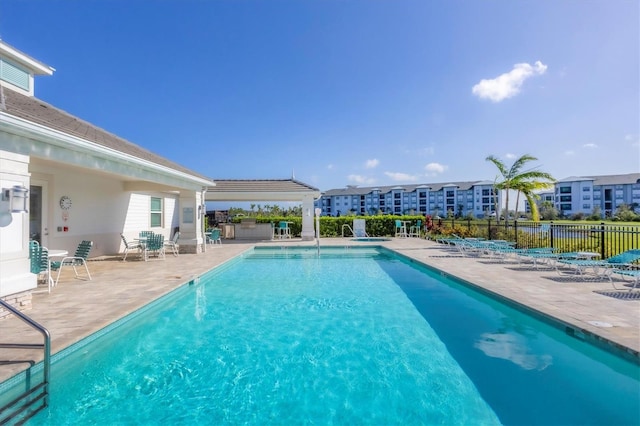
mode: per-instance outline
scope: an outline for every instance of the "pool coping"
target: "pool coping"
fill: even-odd
[[[401,253],[391,250],[397,255],[402,257],[410,262],[417,263],[426,268],[444,277],[449,278],[497,301],[533,317],[559,330],[564,332],[569,336],[590,344],[636,364],[640,366],[640,352],[590,331],[584,328],[560,319],[542,311],[505,296],[454,274],[444,271],[426,263]]]

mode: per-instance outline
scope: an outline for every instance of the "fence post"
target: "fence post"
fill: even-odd
[[[515,242],[515,247],[518,248],[518,229],[517,220],[515,220],[514,223],[514,230],[515,234],[514,238]]]
[[[550,221],[549,227],[549,231],[550,247],[552,249],[556,248],[554,246],[554,226],[553,221]]]
[[[605,223],[601,221],[601,225],[600,240],[600,253],[601,259],[606,259],[605,254]]]

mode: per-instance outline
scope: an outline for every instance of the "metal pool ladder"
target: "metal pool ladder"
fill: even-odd
[[[4,405],[0,407],[0,425],[11,424],[19,425],[24,423],[49,405],[49,384],[51,339],[48,330],[35,321],[4,301],[0,299],[0,307],[7,309],[32,328],[38,331],[43,335],[44,341],[42,344],[16,343],[8,343],[0,342],[0,348],[23,349],[37,349],[42,348],[44,353],[42,368],[42,381],[36,383],[32,387],[31,378],[32,369],[35,362],[26,360],[32,365],[26,370],[25,389],[22,393]],[[0,360],[0,365],[4,364],[17,363],[26,361],[4,361]]]

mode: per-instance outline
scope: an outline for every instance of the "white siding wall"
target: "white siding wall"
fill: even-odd
[[[179,205],[177,195],[166,194],[162,193],[151,193],[147,194],[137,193],[131,193],[123,232],[126,238],[130,240],[137,237],[140,231],[148,230],[165,235],[165,238],[171,238],[174,227],[179,226],[178,205]],[[150,206],[152,197],[163,198],[163,224],[162,228],[151,228],[150,223]]]
[[[163,198],[164,210],[164,227],[152,229],[164,234],[166,238],[170,237],[173,227],[178,225],[176,209],[177,203],[177,195],[157,192],[142,193],[124,191],[124,183],[102,174],[92,174],[79,169],[71,169],[49,164],[32,165],[32,169],[39,179],[48,180],[49,199],[44,202],[48,205],[49,228],[49,249],[63,249],[74,252],[79,242],[85,239],[94,241],[91,257],[102,255],[120,253],[124,248],[119,234],[123,233],[129,239],[136,238],[140,230],[150,230],[150,196]],[[72,205],[68,212],[68,219],[64,221],[63,212],[59,205],[59,200],[64,194],[72,199]]]
[[[150,230],[150,196],[144,194],[130,193],[128,207],[123,232],[127,238],[132,238],[137,237],[139,231],[146,230]]]

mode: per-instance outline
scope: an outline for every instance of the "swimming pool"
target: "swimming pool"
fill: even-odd
[[[377,248],[323,248],[319,259],[312,250],[257,250],[202,277],[198,283],[184,287],[106,333],[56,361],[52,369],[51,407],[28,424],[213,424],[262,423],[414,424],[638,424],[638,366],[569,336],[555,328],[501,304],[431,270]]]

